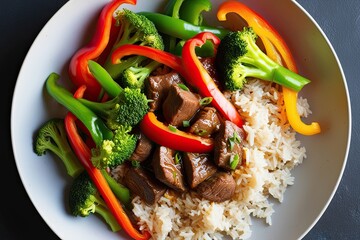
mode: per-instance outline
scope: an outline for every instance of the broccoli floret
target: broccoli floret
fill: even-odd
[[[309,80],[289,70],[272,60],[256,45],[257,35],[251,27],[245,27],[242,31],[229,32],[221,41],[218,47],[215,62],[220,78],[224,81],[226,89],[231,90],[235,90],[242,89],[247,80],[247,78],[252,77],[274,82],[297,91],[301,90],[303,86],[310,82]]]
[[[94,166],[100,169],[105,169],[103,168],[109,167],[113,168],[121,164],[130,157],[135,149],[137,141],[137,137],[131,133],[131,127],[120,126],[117,130],[114,131],[114,137],[110,140],[104,140],[101,145],[96,147],[92,149],[92,156],[91,160]]]
[[[59,118],[54,118],[49,120],[42,125],[37,132],[35,136],[34,147],[34,152],[39,156],[45,155],[47,151],[50,151],[57,155],[62,161],[66,169],[68,174],[73,177],[77,176],[83,169],[82,165],[78,160],[73,151],[68,141],[64,124],[64,120]]]
[[[113,232],[119,231],[121,229],[119,225],[114,217],[101,197],[96,187],[88,175],[87,171],[84,171],[74,179],[70,188],[69,195],[69,205],[70,211],[72,215],[77,216],[86,217],[93,213],[99,214],[105,221],[109,226]]]
[[[161,64],[155,61],[150,61],[147,65],[143,66],[132,66],[126,69],[121,73],[119,81],[121,86],[125,87],[134,88],[138,88],[144,91],[145,84],[144,83],[146,78],[157,68],[161,66]]]
[[[120,29],[120,33],[119,31],[118,37],[113,46],[112,51],[121,46],[125,44],[132,44],[152,47],[163,50],[164,48],[163,40],[161,36],[158,32],[154,24],[147,18],[130,10],[126,9],[118,10],[115,17]],[[126,69],[130,67],[136,65],[141,67],[144,61],[149,60],[145,57],[141,56],[131,56],[124,59],[118,64],[112,64],[110,56],[106,61],[104,65],[106,69],[114,79],[118,79],[119,75]]]
[[[116,97],[105,102],[98,102],[92,101],[85,99],[79,99],[82,103],[103,119],[108,127],[113,130],[117,129],[120,126],[133,126],[139,123],[142,119],[149,109],[148,100],[145,94],[141,92],[141,89],[137,89],[123,88],[120,92]]]

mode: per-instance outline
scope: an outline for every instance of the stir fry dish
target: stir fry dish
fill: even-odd
[[[64,118],[50,118],[35,132],[34,151],[39,157],[50,151],[63,162],[64,169],[71,178],[68,205],[69,213],[75,217],[85,217],[95,213],[114,232],[123,231],[132,239],[220,239],[226,236],[236,239],[248,239],[251,235],[251,217],[262,218],[271,226],[271,216],[274,212],[272,200],[282,202],[286,188],[295,182],[290,171],[306,158],[306,150],[296,138],[298,134],[311,136],[321,132],[319,123],[306,124],[303,119],[312,113],[306,100],[297,94],[305,87],[311,87],[311,81],[298,73],[295,61],[285,41],[274,28],[259,14],[239,1],[225,0],[216,10],[219,26],[208,26],[204,14],[213,9],[211,0],[169,0],[160,12],[133,11],[126,8],[126,4],[137,5],[136,0],[112,0],[103,7],[92,39],[71,57],[68,68],[68,76],[50,71],[44,85],[46,91],[59,106],[68,110]],[[234,29],[220,23],[226,23],[228,14],[235,14],[243,20],[232,24]],[[60,78],[68,78],[73,87],[63,86]]]

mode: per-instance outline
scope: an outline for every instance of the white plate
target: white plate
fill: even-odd
[[[295,239],[303,237],[322,215],[336,191],[346,163],[351,135],[351,117],[349,96],[345,78],[337,56],[325,35],[309,14],[296,2],[287,0],[278,0],[276,4],[269,0],[250,1],[243,1],[263,15],[281,33],[288,43],[299,65],[300,72],[312,80],[311,87],[305,89],[300,93],[309,100],[313,114],[307,121],[319,121],[323,127],[321,135],[300,138],[307,149],[307,159],[292,172],[295,177],[295,184],[286,190],[284,202],[275,206],[275,212],[272,216],[273,226],[265,226],[262,221],[254,221],[252,239]],[[97,217],[91,216],[87,219],[71,217],[67,209],[66,195],[70,181],[61,163],[50,155],[38,157],[33,153],[32,144],[34,131],[46,120],[54,116],[64,117],[64,109],[50,99],[44,90],[44,82],[50,72],[55,71],[67,79],[67,65],[73,53],[85,44],[84,40],[92,36],[92,28],[100,10],[108,0],[86,0],[71,0],[60,9],[45,26],[34,42],[25,59],[18,77],[13,99],[11,122],[12,143],[17,166],[21,179],[28,194],[37,210],[52,230],[62,239],[108,239],[120,239],[119,234],[112,233]],[[130,5],[123,5],[131,9],[148,10],[152,11],[165,1],[155,0],[138,0],[136,9]],[[219,1],[214,1],[214,12]]]

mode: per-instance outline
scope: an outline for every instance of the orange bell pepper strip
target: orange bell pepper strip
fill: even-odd
[[[248,25],[252,27],[257,34],[261,39],[264,45],[267,55],[272,59],[281,64],[283,60],[285,65],[290,71],[297,72],[297,68],[293,57],[286,43],[280,35],[264,18],[244,4],[237,1],[230,0],[222,3],[219,7],[217,13],[217,17],[219,21],[226,21],[228,13],[236,13],[246,21]],[[283,94],[287,117],[290,125],[297,132],[304,135],[313,135],[322,132],[318,122],[313,122],[310,124],[305,124],[302,120],[297,110],[297,102],[298,92],[292,90],[287,88],[283,87]]]
[[[148,112],[140,123],[140,128],[143,133],[150,139],[160,145],[165,146],[178,151],[190,152],[203,153],[212,151],[214,146],[214,142],[212,138],[205,138],[185,132],[175,128],[171,128],[162,122],[158,120],[154,112]]]
[[[106,50],[109,42],[114,20],[113,15],[115,10],[122,4],[126,3],[135,5],[137,0],[111,0],[102,10],[100,15],[98,19],[96,30],[94,35],[90,42],[85,46],[77,51],[73,56],[70,61],[68,72],[71,80],[77,88],[85,84],[87,87],[86,98],[94,100],[97,100],[101,91],[101,86],[96,80],[90,72],[87,64],[89,60],[95,60],[100,57],[102,53]]]
[[[150,238],[150,233],[146,231],[144,233],[140,233],[132,224],[126,213],[122,207],[118,200],[112,191],[106,180],[106,179],[100,170],[93,166],[91,160],[91,151],[82,138],[78,132],[77,124],[76,123],[77,119],[75,115],[70,112],[68,112],[64,120],[66,129],[70,144],[75,154],[84,168],[87,172],[103,198],[109,209],[119,224],[122,228],[131,238],[141,240],[146,240]],[[77,98],[82,97],[86,87],[80,87],[78,91],[73,96]]]

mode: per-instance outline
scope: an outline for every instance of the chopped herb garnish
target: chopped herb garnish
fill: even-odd
[[[179,83],[178,86],[182,89],[186,91],[189,91],[189,88],[185,85],[181,83]]]
[[[233,170],[235,170],[239,162],[240,158],[238,154],[234,155],[233,154],[230,158],[230,168]]]
[[[136,168],[140,167],[140,162],[138,161],[132,160],[131,162],[132,166]]]
[[[175,180],[177,176],[177,175],[176,171],[173,171],[173,179]]]
[[[177,128],[175,126],[171,125],[168,126],[168,127],[170,131],[175,132],[177,131]]]
[[[176,152],[174,159],[175,159],[175,164],[177,164],[181,163],[181,158],[182,160],[181,153],[180,152]]]
[[[211,103],[213,99],[212,97],[204,97],[206,98],[202,98],[200,101],[200,105],[203,106],[207,105]]]
[[[233,136],[228,138],[230,150],[234,150],[233,149],[236,143],[240,143],[241,142],[241,138],[240,137],[236,131],[234,131]]]
[[[200,136],[204,136],[207,132],[207,131],[203,129],[199,129],[195,131],[196,134]]]
[[[233,150],[235,144],[234,141],[232,141],[229,137],[229,144],[230,150]]]
[[[189,127],[190,125],[190,121],[184,120],[183,123],[183,127]]]

